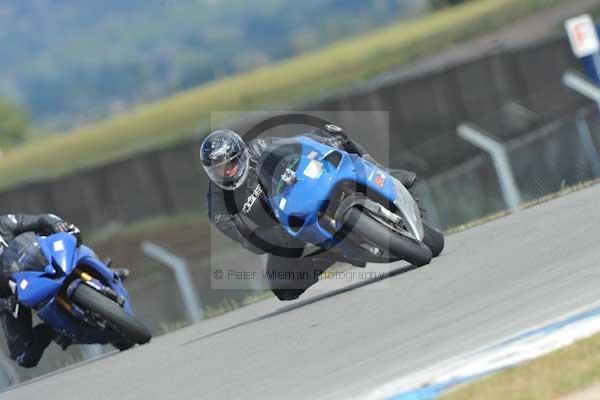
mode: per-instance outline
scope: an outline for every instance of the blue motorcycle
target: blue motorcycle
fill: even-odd
[[[59,233],[49,236],[38,236],[30,232],[20,235],[12,241],[3,254],[3,264],[13,270],[9,284],[18,301],[16,312],[21,305],[36,311],[37,315],[52,329],[61,343],[86,344],[111,344],[120,350],[124,350],[138,344],[145,344],[152,338],[149,330],[134,317],[128,294],[120,278],[98,258],[90,248],[84,245],[78,246],[76,235],[68,233]]]
[[[314,255],[326,250],[336,252],[340,258],[354,264],[364,262],[387,263],[403,259],[416,266],[426,265],[443,251],[444,237],[440,232],[423,223],[419,206],[411,194],[398,179],[358,156],[320,143],[304,135],[289,139],[284,139],[281,144],[263,154],[257,165],[258,175],[276,219],[289,235],[315,247]]]

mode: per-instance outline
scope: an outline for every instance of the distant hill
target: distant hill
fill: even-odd
[[[150,101],[222,76],[241,72],[313,49],[348,36],[358,34],[395,21],[428,12],[430,0],[157,0],[106,0],[99,2],[83,2],[76,0],[3,0],[0,4],[0,92],[21,103],[31,111],[35,124],[47,129],[62,130],[127,108],[135,104]]]

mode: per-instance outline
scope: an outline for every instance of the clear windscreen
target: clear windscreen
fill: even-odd
[[[285,142],[281,145],[265,152],[259,161],[257,170],[259,179],[269,196],[277,196],[285,186],[282,180],[283,175],[288,168],[294,171],[298,168],[302,151],[302,146],[296,140],[290,140]]]
[[[2,261],[4,268],[8,268],[11,272],[28,271],[42,271],[49,262],[46,258],[41,249],[36,235],[31,232],[27,232],[16,237],[5,250],[2,255]]]

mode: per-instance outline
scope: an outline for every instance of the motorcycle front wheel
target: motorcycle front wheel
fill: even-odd
[[[139,344],[144,344],[150,341],[152,335],[147,328],[139,321],[130,315],[119,305],[87,285],[82,283],[74,291],[72,297],[72,301],[83,309],[93,312],[103,319],[112,327],[130,341]]]
[[[390,254],[390,261],[397,259],[402,259],[410,263],[415,266],[419,267],[430,263],[433,257],[432,251],[429,247],[422,243],[399,234],[391,230],[374,219],[360,211],[357,207],[351,207],[344,215],[343,229],[346,231],[349,238],[356,242],[367,242],[385,251]]]
[[[445,241],[443,234],[438,230],[431,227],[426,224],[423,224],[424,230],[424,237],[423,241],[431,251],[434,258],[439,256],[444,249]]]

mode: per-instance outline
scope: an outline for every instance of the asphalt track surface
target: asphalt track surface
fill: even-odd
[[[449,237],[444,255],[426,267],[411,270],[401,263],[367,267],[379,272],[390,271],[385,279],[348,284],[341,280],[330,280],[320,283],[299,300],[289,303],[268,300],[156,339],[151,344],[118,354],[114,354],[40,378],[2,393],[1,398],[12,399],[189,399],[303,399],[360,397],[387,382],[480,347],[598,301],[600,297],[600,186],[595,186],[511,215]]]

